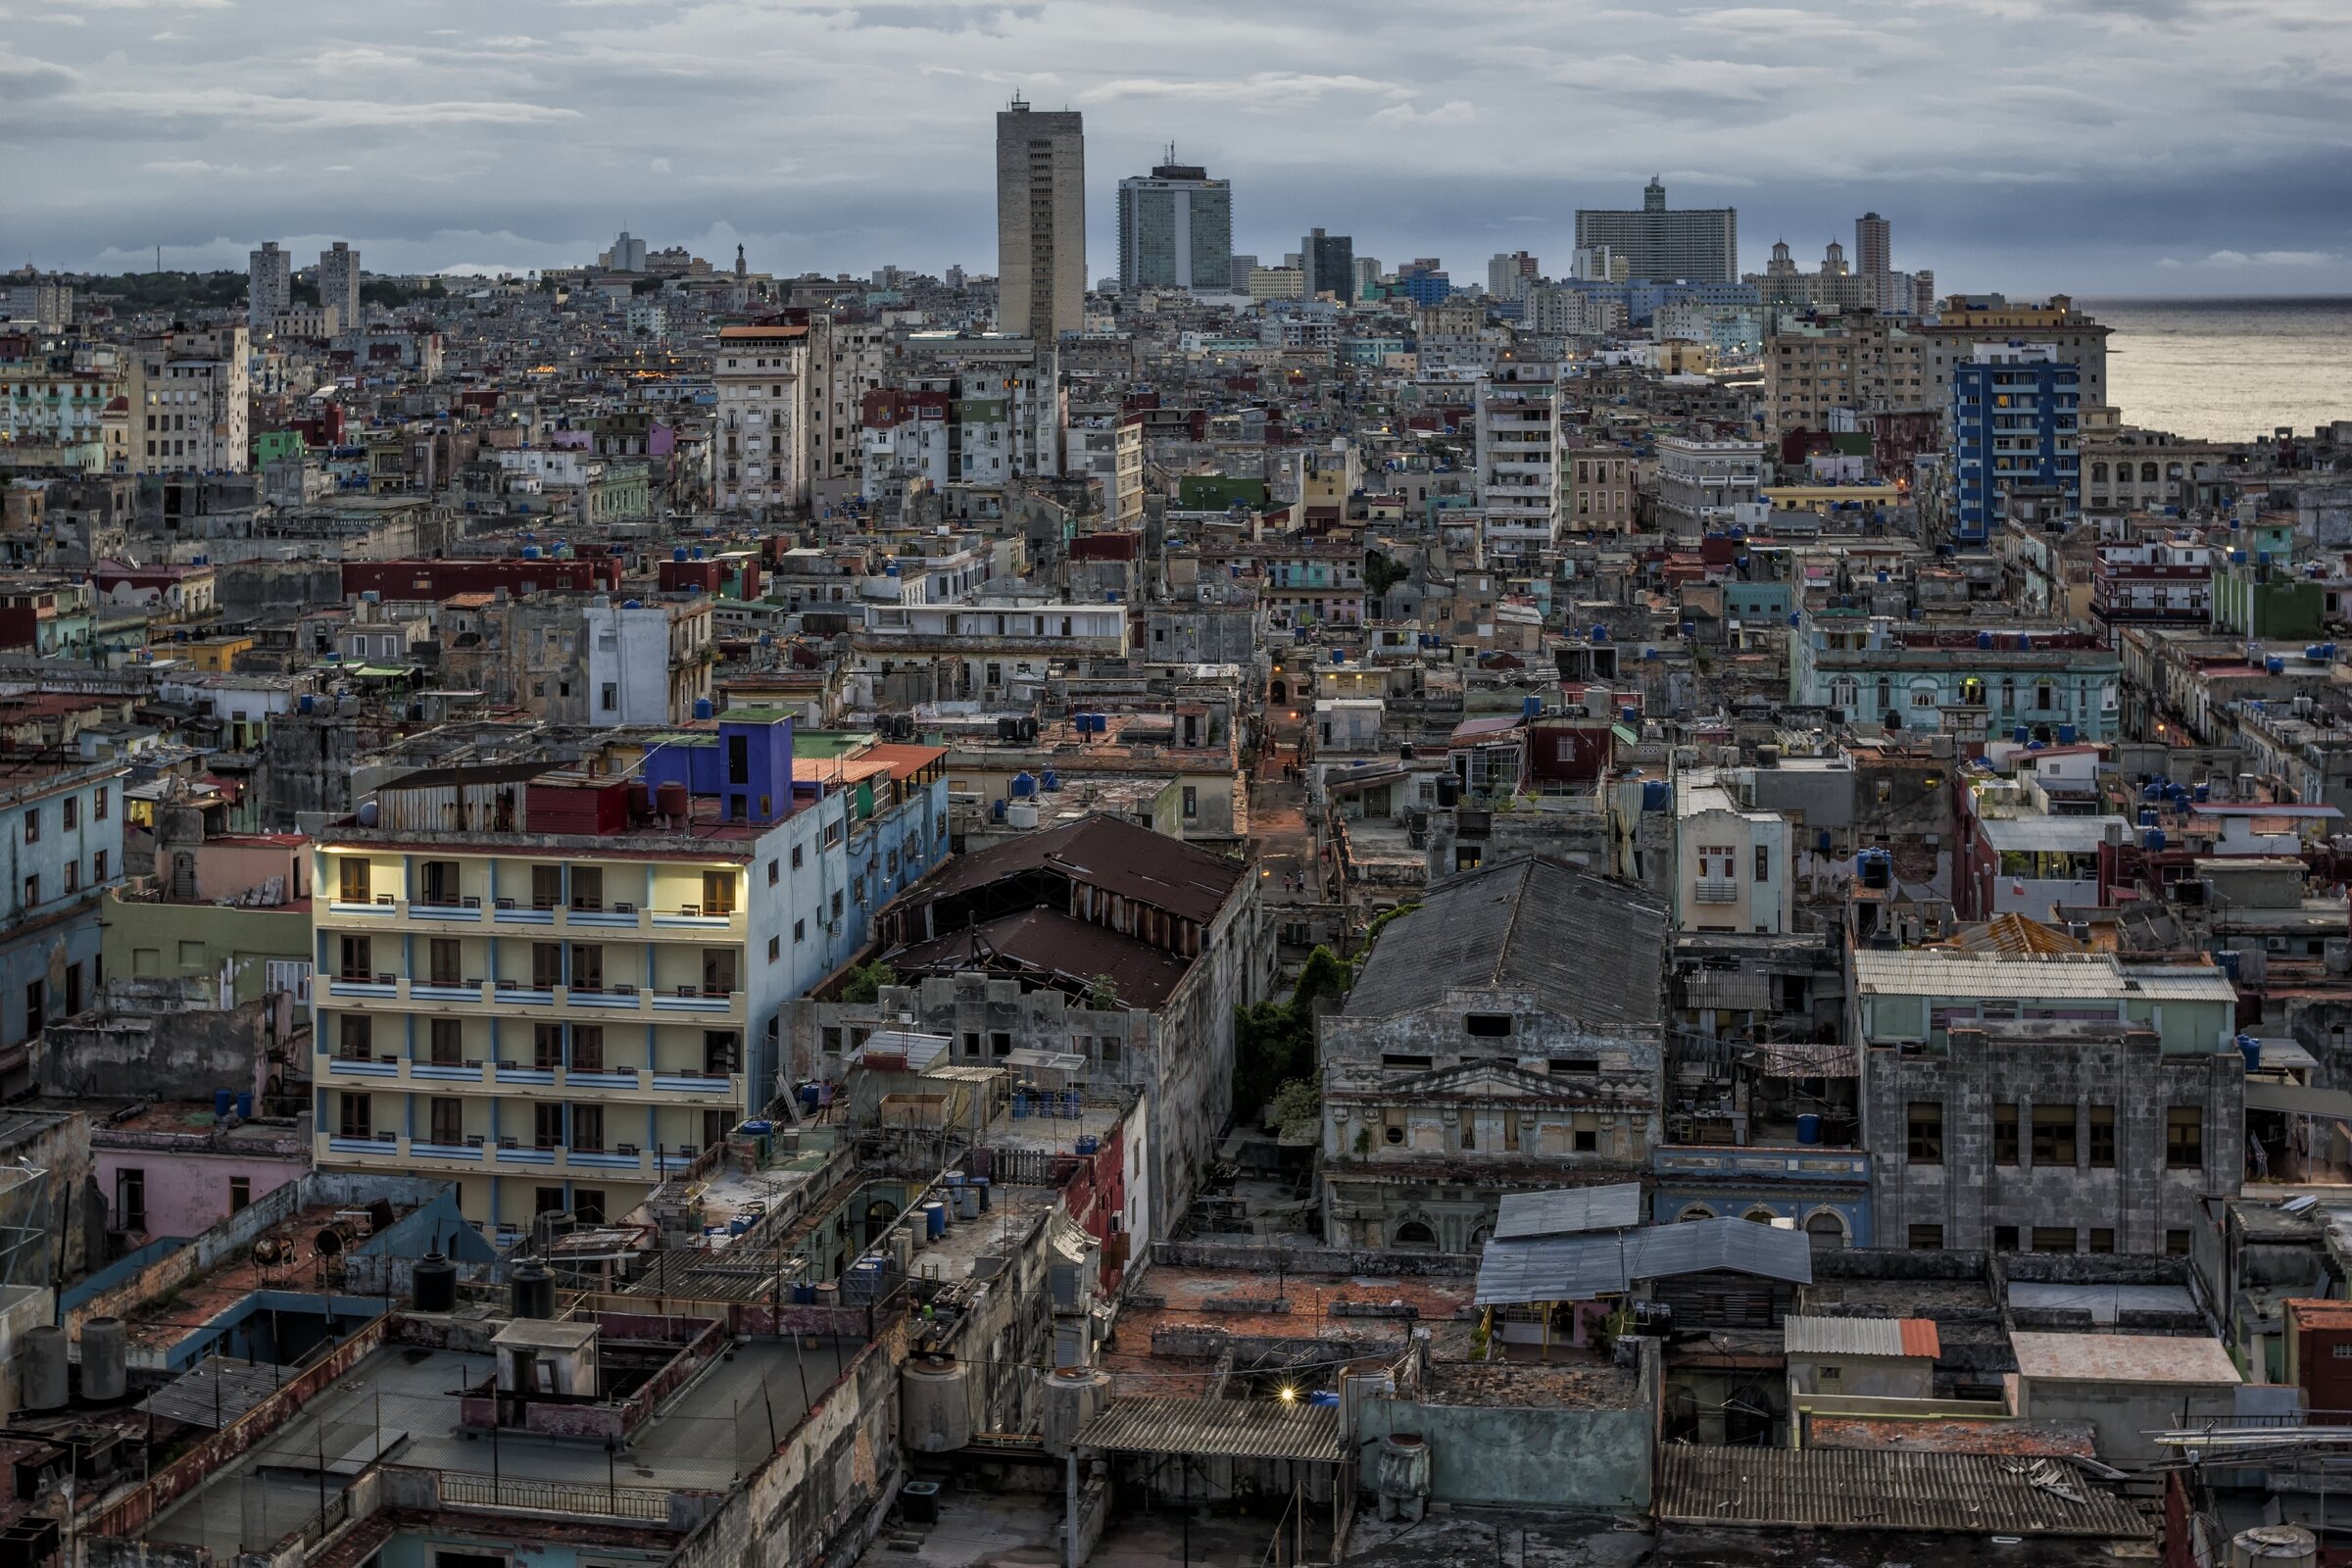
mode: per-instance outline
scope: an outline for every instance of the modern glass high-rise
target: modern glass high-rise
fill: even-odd
[[[1322,228],[1315,228],[1302,239],[1300,256],[1306,295],[1309,299],[1328,291],[1342,304],[1352,303],[1355,297],[1352,243],[1350,235],[1328,235]]]
[[[999,235],[999,330],[1049,342],[1083,328],[1086,282],[1083,117],[1077,112],[1035,112],[1017,96],[997,120],[997,169]]]
[[[1118,187],[1119,274],[1122,290],[1132,292],[1148,288],[1183,288],[1198,293],[1222,293],[1230,291],[1232,221],[1230,181],[1208,178],[1204,168],[1168,163],[1154,168],[1151,175],[1122,178]]]
[[[1627,263],[1630,277],[1657,281],[1679,280],[1699,283],[1729,283],[1739,281],[1736,208],[1669,210],[1661,181],[1654,177],[1644,191],[1643,207],[1639,211],[1580,210],[1576,213],[1576,244],[1579,249],[1605,247]]]

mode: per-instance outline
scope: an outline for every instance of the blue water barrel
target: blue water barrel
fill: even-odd
[[[2062,746],[2070,746],[2076,743],[2078,736],[2078,731],[2076,726],[2072,724],[2060,724],[2057,729],[2058,743]]]
[[[1818,1145],[1821,1141],[1821,1117],[1814,1113],[1801,1113],[1796,1118],[1796,1134],[1799,1145]]]
[[[2193,787],[2193,800],[2199,804],[2207,804],[2210,800],[2210,787],[2208,783],[2200,782]]]
[[[214,1108],[217,1119],[226,1119],[234,1107],[235,1092],[228,1089],[216,1089],[214,1097]]]
[[[250,1119],[253,1114],[254,1097],[249,1091],[237,1095],[235,1104],[236,1115],[241,1119]]]
[[[1093,1136],[1080,1136],[1075,1143],[1075,1152],[1082,1156],[1093,1156],[1099,1152],[1099,1140]]]
[[[2015,726],[2013,732],[2013,739],[2016,744],[2023,745],[2029,741],[2031,735],[2030,726],[2021,723]]]
[[[1534,719],[1540,717],[1543,711],[1543,701],[1541,697],[1533,695],[1523,697],[1522,716],[1526,719]]]
[[[948,1227],[947,1208],[944,1202],[934,1200],[925,1203],[921,1208],[926,1234],[930,1240],[936,1241],[944,1237]]]
[[[1024,1119],[1028,1113],[1028,1100],[1025,1091],[1016,1089],[1011,1096],[1011,1116],[1016,1119]]]
[[[809,1305],[815,1302],[815,1284],[804,1282],[796,1284],[793,1288],[792,1298],[795,1305]]]
[[[773,1130],[773,1122],[767,1119],[749,1119],[741,1124],[740,1131],[747,1136],[761,1137],[769,1135]]]
[[[2249,1035],[2241,1034],[2236,1037],[2236,1045],[2243,1058],[2245,1069],[2249,1072],[2258,1071],[2261,1065],[2261,1044],[2257,1038]]]
[[[1311,1405],[1326,1406],[1337,1406],[1340,1402],[1340,1395],[1335,1391],[1313,1391],[1307,1396],[1306,1402]]]
[[[1663,780],[1645,780],[1642,786],[1642,808],[1644,812],[1666,810],[1671,803],[1671,783]]]

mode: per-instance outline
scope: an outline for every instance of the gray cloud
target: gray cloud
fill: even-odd
[[[1629,205],[1653,170],[1682,203],[1738,203],[1748,264],[1783,236],[1808,261],[1867,208],[1894,219],[1898,265],[1934,267],[1951,287],[2128,292],[2209,277],[2217,288],[2352,289],[2352,63],[2328,29],[2344,0],[1452,0],[1442,16],[1393,0],[1271,9],[1253,0],[713,0],[651,8],[628,0],[410,0],[397,7],[188,0],[42,0],[44,15],[0,16],[0,144],[10,174],[0,246],[50,265],[135,265],[160,238],[179,265],[238,265],[256,240],[354,239],[373,267],[545,266],[586,260],[619,227],[780,270],[993,265],[991,116],[1012,92],[1088,115],[1093,270],[1111,270],[1112,183],[1157,160],[1166,144],[1236,181],[1237,248],[1278,254],[1313,224],[1354,234],[1360,255],[1444,255],[1459,278],[1480,276],[1486,253],[1525,246],[1558,267],[1578,205]]]

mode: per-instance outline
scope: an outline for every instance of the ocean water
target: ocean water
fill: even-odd
[[[2242,441],[2287,425],[2305,433],[2330,420],[2352,418],[2352,298],[2124,300],[2081,301],[2079,306],[2115,330],[2109,341],[2109,396],[2128,424],[2194,438]]]

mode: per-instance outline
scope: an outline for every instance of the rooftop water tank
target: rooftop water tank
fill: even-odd
[[[694,716],[696,720],[710,720],[714,715],[714,706],[711,699],[705,697],[697,697],[694,706]]]
[[[89,1319],[81,1326],[81,1390],[83,1397],[97,1402],[124,1398],[127,1391],[126,1368],[126,1329],[121,1317],[106,1316]]]
[[[970,1384],[966,1367],[952,1355],[926,1354],[910,1358],[902,1375],[902,1439],[910,1449],[923,1453],[944,1453],[957,1451],[969,1444],[972,1432]]]

